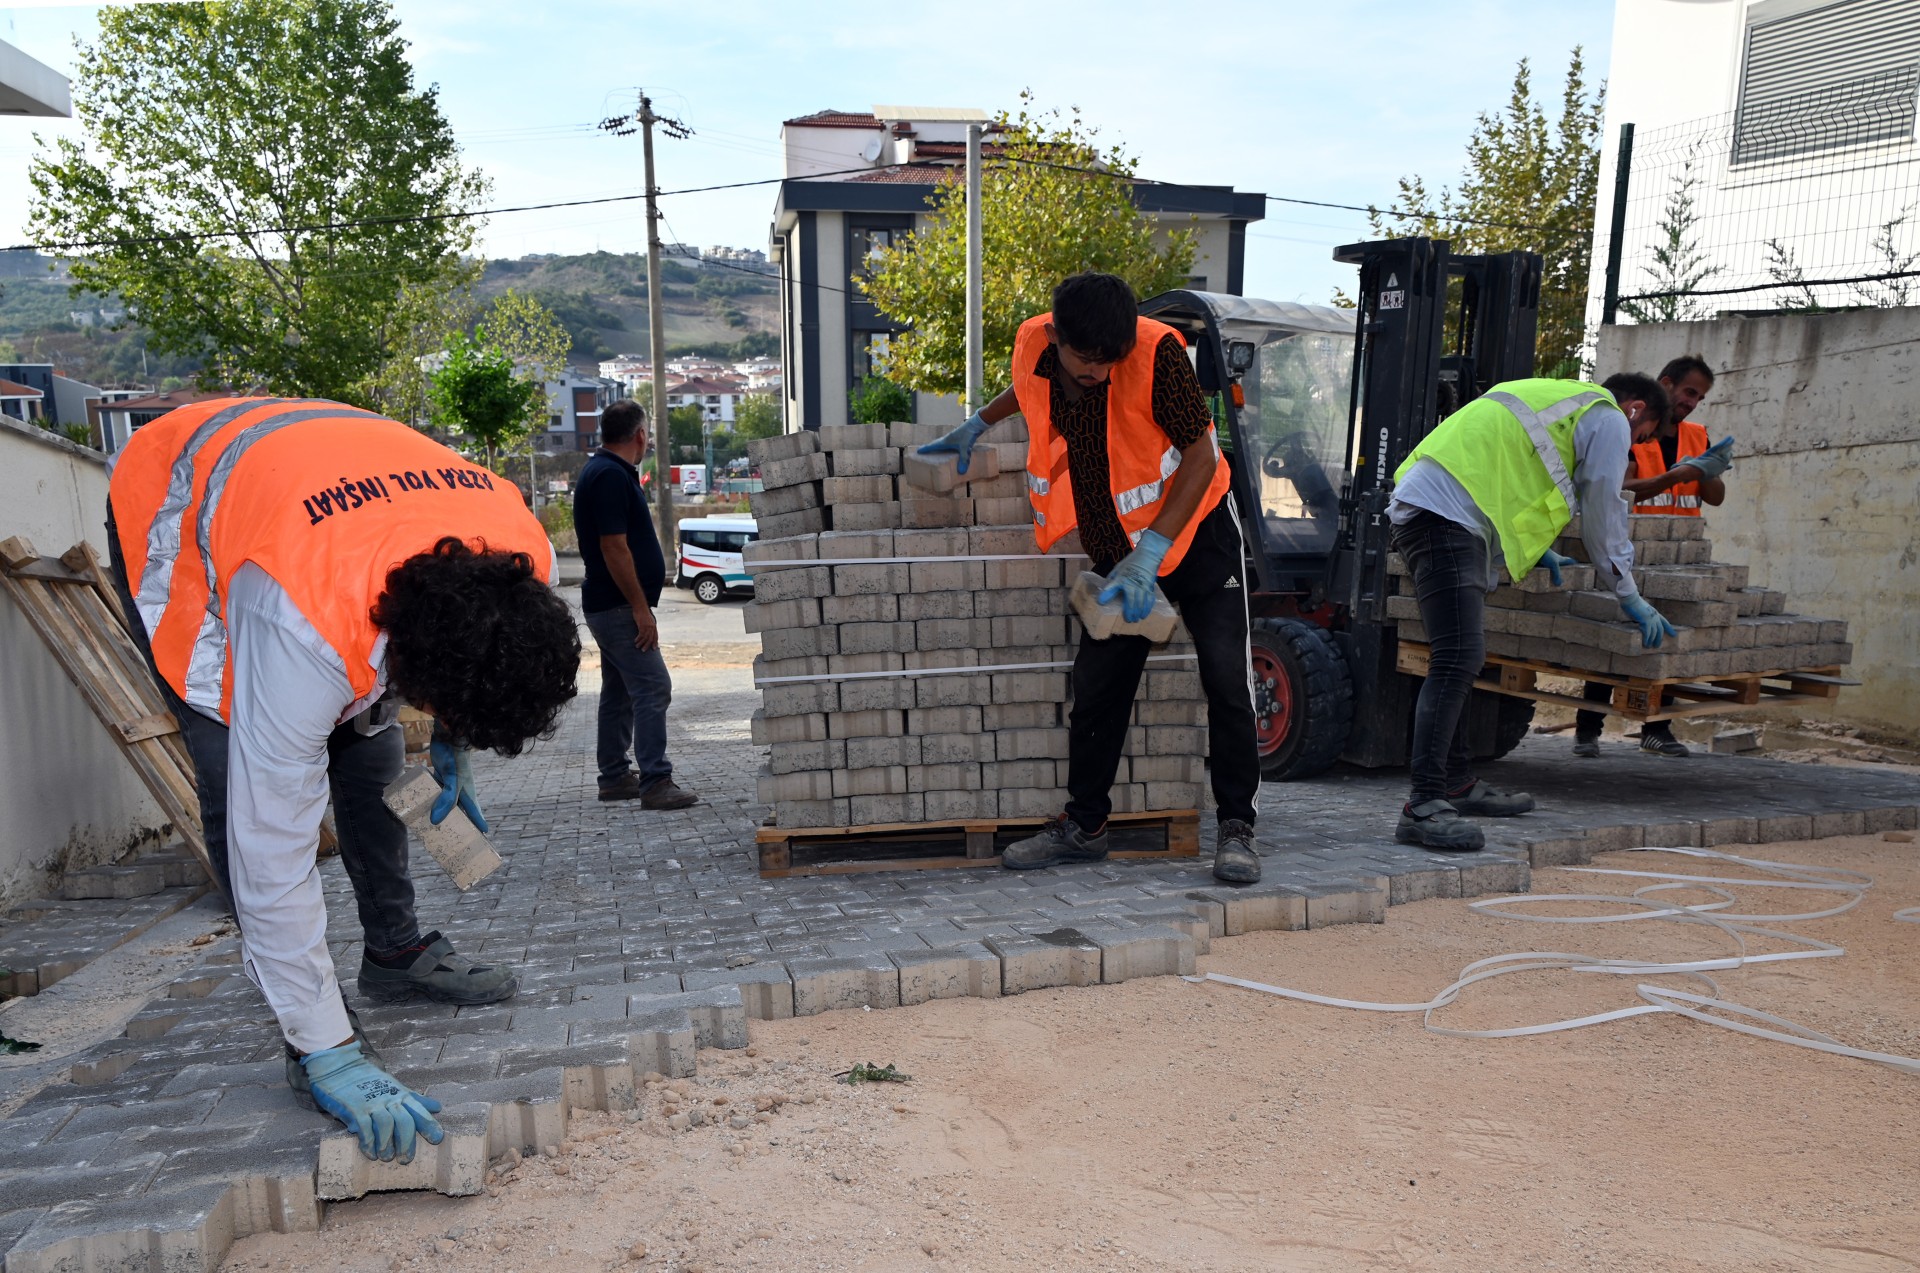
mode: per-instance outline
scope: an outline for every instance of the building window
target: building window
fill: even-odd
[[[1750,164],[1872,144],[1913,140],[1920,80],[1920,7],[1907,0],[1845,0],[1810,9],[1802,0],[1775,0],[1750,7],[1734,130],[1733,164]]]

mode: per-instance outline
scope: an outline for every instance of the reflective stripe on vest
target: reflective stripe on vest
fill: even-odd
[[[212,546],[212,525],[233,469],[253,445],[283,428],[308,420],[347,417],[381,418],[375,413],[334,403],[278,412],[244,427],[223,449],[205,483],[195,530],[206,578],[208,597],[188,665],[184,699],[190,706],[217,713],[223,700],[228,634],[222,613],[223,603]],[[325,401],[321,400],[285,400],[288,404]],[[256,402],[255,406],[281,404]]]
[[[1161,499],[1166,484],[1180,464],[1181,454],[1177,448],[1169,446],[1160,457],[1160,476],[1152,481],[1115,493],[1114,498],[1117,510],[1124,516]],[[1132,537],[1137,543],[1137,534]]]
[[[1483,395],[1509,410],[1525,429],[1549,476],[1557,487],[1570,510],[1578,508],[1577,498],[1561,454],[1547,430],[1550,425],[1596,403],[1612,400],[1603,395],[1590,392],[1577,394],[1556,402],[1537,412],[1511,393],[1495,390]]]
[[[173,569],[181,546],[184,516],[192,500],[195,462],[199,452],[223,428],[246,413],[269,407],[318,403],[319,399],[254,399],[222,409],[200,424],[184,445],[170,470],[166,492],[147,535],[147,556],[135,596],[136,605],[149,632],[155,630],[168,601]]]

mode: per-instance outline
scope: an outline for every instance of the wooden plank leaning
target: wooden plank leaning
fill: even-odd
[[[175,831],[213,879],[200,821],[192,764],[177,726],[127,628],[119,604],[90,545],[78,544],[61,558],[42,557],[24,537],[0,540],[0,585],[38,635],[126,757]]]

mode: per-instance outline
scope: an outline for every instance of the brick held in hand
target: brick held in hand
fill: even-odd
[[[942,494],[953,492],[965,483],[990,480],[1001,475],[1000,458],[995,448],[976,446],[969,452],[968,471],[963,475],[958,472],[958,454],[954,452],[938,452],[923,454],[915,450],[902,451],[900,472],[908,484],[925,491]]]
[[[1094,572],[1086,571],[1077,576],[1071,594],[1071,604],[1092,639],[1105,640],[1116,634],[1142,635],[1159,644],[1170,639],[1178,623],[1178,613],[1157,588],[1154,606],[1144,619],[1136,623],[1124,620],[1120,597],[1103,604],[1096,598],[1109,581]]]

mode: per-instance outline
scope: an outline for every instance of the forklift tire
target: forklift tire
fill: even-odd
[[[1263,781],[1287,781],[1314,777],[1329,767],[1346,746],[1353,722],[1353,682],[1345,658],[1329,634],[1313,624],[1290,618],[1256,619],[1250,634],[1257,729]]]
[[[1481,759],[1500,759],[1513,750],[1530,730],[1536,706],[1534,700],[1499,695],[1496,709],[1494,747],[1491,755]]]

